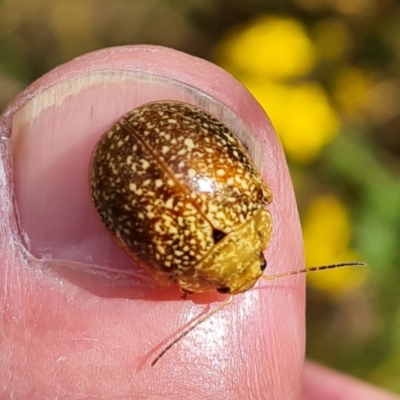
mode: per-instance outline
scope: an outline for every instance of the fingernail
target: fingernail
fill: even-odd
[[[200,90],[181,82],[155,75],[132,71],[102,70],[83,74],[55,85],[39,94],[15,113],[12,123],[12,131],[9,142],[12,163],[16,205],[21,240],[27,251],[37,259],[48,260],[64,260],[116,270],[132,269],[133,263],[117,246],[100,223],[90,200],[88,188],[88,167],[93,148],[101,135],[118,119],[125,113],[142,104],[157,100],[177,100],[196,105],[209,111],[233,130],[249,149],[252,157],[260,169],[262,165],[261,144],[244,122],[230,109]]]

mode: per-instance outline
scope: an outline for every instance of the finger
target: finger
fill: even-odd
[[[45,393],[62,389],[74,394],[79,390],[105,396],[126,396],[132,393],[142,393],[144,398],[157,398],[157,393],[167,393],[169,397],[196,395],[192,398],[219,398],[221,391],[228,398],[258,397],[269,393],[269,399],[295,398],[299,395],[304,346],[304,294],[301,276],[265,284],[236,298],[232,305],[199,327],[171,350],[157,365],[157,372],[146,367],[150,362],[148,354],[204,309],[204,305],[180,300],[177,290],[159,290],[113,242],[98,221],[90,203],[87,187],[87,171],[90,155],[95,143],[110,124],[136,105],[158,99],[194,100],[179,82],[191,85],[214,97],[243,119],[261,140],[264,154],[264,176],[274,195],[272,210],[275,233],[266,254],[271,272],[302,268],[301,237],[293,193],[282,151],[266,116],[246,90],[224,71],[204,61],[170,50],[146,46],[137,46],[105,50],[90,54],[60,67],[32,85],[4,113],[0,126],[3,138],[3,175],[1,221],[6,233],[1,236],[2,282],[7,288],[4,309],[9,319],[7,341],[27,357],[7,357],[9,367],[20,372],[15,381],[23,376],[29,386]],[[178,81],[177,85],[160,85],[149,74]],[[19,230],[16,223],[16,209],[11,201],[12,183],[14,187],[19,219]],[[110,269],[119,271],[119,275],[104,273]],[[203,297],[203,303],[215,298]],[[10,158],[13,168],[11,179]]]
[[[365,383],[353,378],[327,368],[312,362],[305,363],[304,378],[304,400],[352,400],[356,399],[371,400],[399,400],[400,397],[381,389]]]

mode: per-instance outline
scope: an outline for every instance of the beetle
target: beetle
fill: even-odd
[[[278,275],[263,276],[267,264],[262,252],[267,248],[272,232],[271,214],[266,208],[272,201],[272,193],[254,164],[245,147],[229,128],[208,112],[196,106],[176,101],[157,101],[140,106],[127,113],[101,137],[94,150],[90,165],[89,185],[92,201],[101,220],[119,246],[123,249],[161,286],[176,284],[185,293],[200,293],[212,290],[231,295],[227,300],[183,332],[158,355],[152,365],[174,344],[199,324],[224,307],[232,300],[232,296],[246,291],[253,287],[260,277],[271,279],[292,274],[347,265],[348,263],[304,269]]]
[[[272,195],[242,144],[227,127],[210,114],[199,108],[179,102],[164,101],[146,104],[133,110],[120,119],[99,141],[93,153],[90,170],[90,186],[93,202],[100,218],[120,246],[149,273],[159,285],[166,286],[175,283],[186,293],[198,293],[215,289],[222,293],[237,294],[250,289],[262,274],[266,264],[263,253],[271,237],[271,215],[265,208],[272,200]]]

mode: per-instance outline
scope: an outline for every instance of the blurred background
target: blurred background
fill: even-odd
[[[296,192],[303,227],[307,265],[317,265],[348,260],[362,260],[368,262],[368,268],[352,268],[308,275],[308,336],[307,351],[309,357],[400,394],[400,89],[400,2],[392,0],[168,0],[0,0],[0,112],[23,87],[59,64],[88,51],[109,46],[140,43],[158,44],[175,48],[210,60],[222,66],[243,82],[267,111],[280,137],[287,156]]]

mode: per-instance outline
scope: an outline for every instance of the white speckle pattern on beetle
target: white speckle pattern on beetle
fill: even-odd
[[[272,195],[241,143],[227,127],[207,112],[194,106],[174,101],[161,101],[144,105],[126,114],[102,136],[94,151],[90,168],[90,190],[95,207],[102,221],[119,245],[131,256],[161,285],[176,283],[184,290],[190,292],[202,292],[219,288],[229,288],[232,294],[243,292],[253,286],[262,272],[260,265],[263,261],[262,251],[267,247],[271,233],[271,215],[265,208],[272,200]]]

